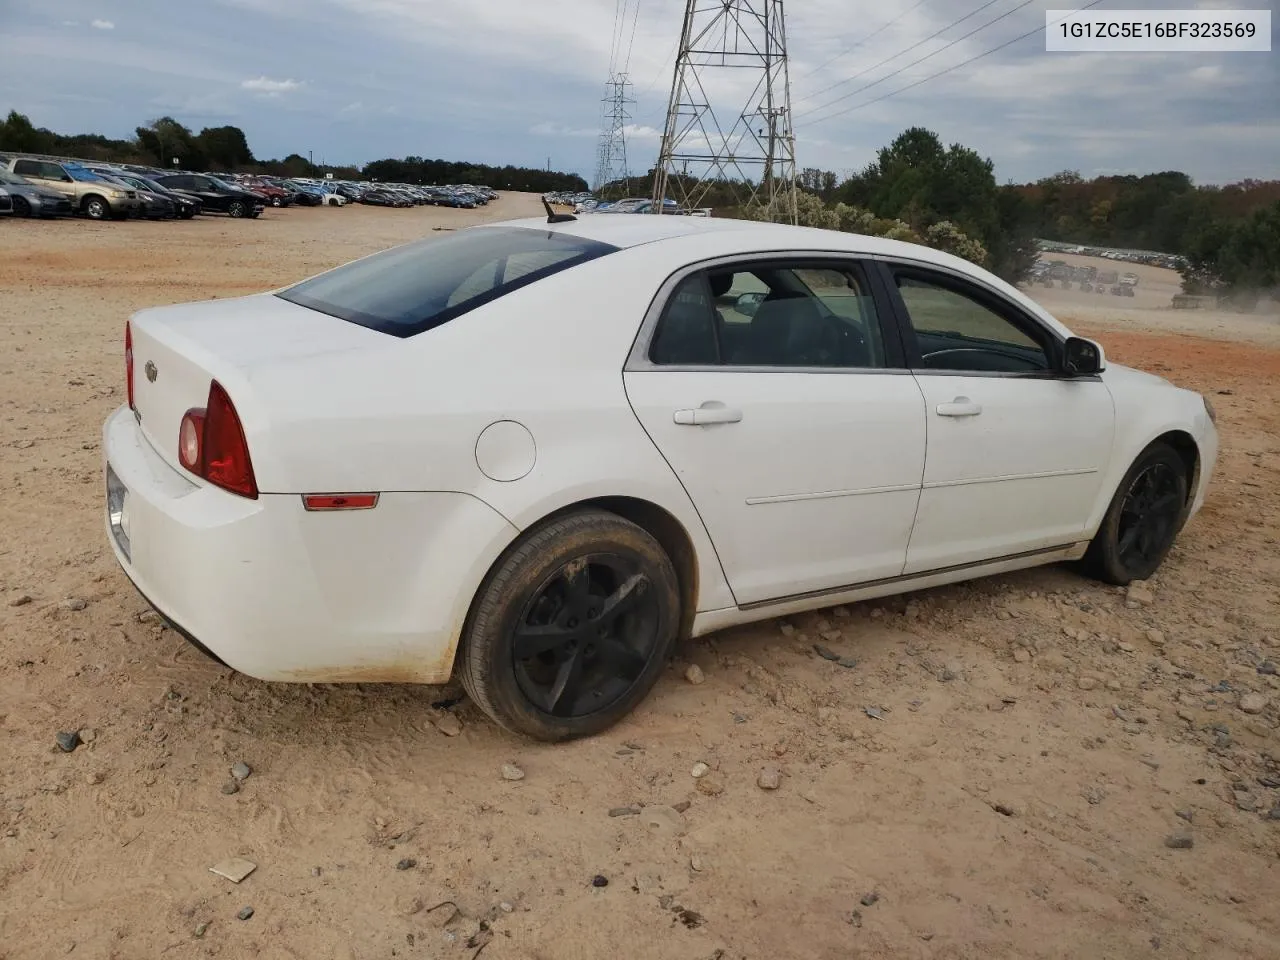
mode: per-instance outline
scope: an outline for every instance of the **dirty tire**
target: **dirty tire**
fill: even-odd
[[[1124,476],[1082,562],[1083,569],[1091,576],[1110,584],[1126,585],[1135,580],[1146,580],[1159,568],[1173,544],[1179,531],[1188,499],[1188,480],[1186,466],[1179,454],[1167,443],[1157,442],[1145,449]],[[1142,556],[1122,549],[1122,530],[1126,505],[1139,478],[1153,473],[1161,477],[1161,485],[1170,488],[1159,499],[1169,501],[1172,508],[1152,539],[1152,549]]]
[[[681,599],[675,567],[658,542],[639,526],[605,510],[582,510],[556,517],[526,532],[495,565],[477,593],[462,638],[459,677],[470,698],[498,724],[511,731],[542,741],[562,741],[593,735],[607,729],[633,710],[654,686],[675,646],[681,620]],[[515,629],[526,622],[530,608],[571,562],[601,556],[616,558],[635,569],[646,581],[641,602],[646,613],[648,648],[635,679],[617,678],[614,682],[631,685],[600,709],[574,716],[555,715],[534,701],[523,686],[515,653]]]

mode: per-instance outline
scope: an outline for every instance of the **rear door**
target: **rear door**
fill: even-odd
[[[902,362],[900,342],[886,333],[863,263],[827,256],[812,259],[728,261],[672,277],[659,294],[623,373],[627,394],[637,416],[686,489],[708,529],[737,603],[747,605],[901,574],[923,474],[925,411],[920,389]]]
[[[910,574],[1068,545],[1081,540],[1109,459],[1114,429],[1114,403],[1100,377],[1070,377],[1060,372],[1061,337],[1000,293],[949,271],[912,264],[889,264],[890,292],[902,317],[908,356],[926,403],[927,451],[921,496],[904,572]]]

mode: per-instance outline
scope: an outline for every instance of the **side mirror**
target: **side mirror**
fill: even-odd
[[[1077,337],[1069,337],[1064,344],[1062,366],[1063,372],[1070,376],[1088,376],[1097,374],[1105,370],[1105,362],[1101,346],[1093,341]]]

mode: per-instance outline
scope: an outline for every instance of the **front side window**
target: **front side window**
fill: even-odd
[[[657,326],[650,350],[650,362],[661,365],[709,365],[820,368],[881,368],[886,365],[883,341],[875,304],[861,268],[855,264],[768,263],[711,269],[685,278],[674,291]]]
[[[571,235],[529,228],[482,228],[461,231],[448,237],[414,242],[350,263],[300,283],[276,295],[291,302],[372,329],[402,337],[411,336],[444,323],[483,304],[550,275],[615,251],[617,247]]]
[[[964,372],[1031,373],[1051,370],[1050,358],[1045,345],[1031,334],[1029,322],[1018,323],[986,302],[986,297],[976,291],[968,291],[960,282],[911,271],[895,272],[895,280],[919,349],[921,367],[925,370]]]

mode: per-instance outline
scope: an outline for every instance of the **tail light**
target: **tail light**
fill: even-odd
[[[134,374],[133,351],[131,325],[127,320],[125,336],[125,354],[127,389],[127,398],[129,408],[136,411],[134,392]]]
[[[217,486],[250,499],[258,498],[256,481],[242,425],[234,406],[224,388],[216,380],[211,382],[206,407],[189,409],[182,419],[179,434],[179,460],[184,468]]]

